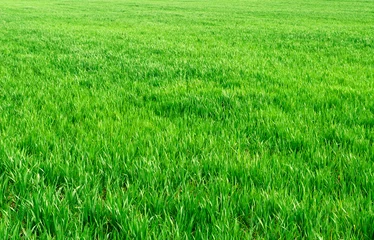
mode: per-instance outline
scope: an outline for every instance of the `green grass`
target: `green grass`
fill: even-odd
[[[312,0],[207,0],[203,1],[131,0],[0,0],[0,234],[1,238],[50,239],[156,238],[163,239],[302,239],[374,239],[374,1]]]

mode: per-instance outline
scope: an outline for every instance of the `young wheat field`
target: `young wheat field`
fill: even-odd
[[[0,239],[335,239],[374,239],[374,1],[369,0],[42,0],[0,0]]]

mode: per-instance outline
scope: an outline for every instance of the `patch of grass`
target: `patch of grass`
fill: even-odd
[[[373,221],[374,154],[374,1],[277,1],[235,0],[193,1],[47,0],[0,0],[0,236],[7,238],[140,238],[181,239],[198,238],[293,239],[297,238],[374,239]]]

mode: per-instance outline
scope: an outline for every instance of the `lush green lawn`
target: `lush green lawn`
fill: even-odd
[[[166,0],[0,0],[0,236],[11,238],[133,238],[188,239],[280,238],[369,239],[374,237],[374,1],[312,0],[212,0],[208,1]]]

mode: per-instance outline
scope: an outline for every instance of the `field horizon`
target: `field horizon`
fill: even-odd
[[[374,1],[310,0],[233,0],[192,1],[144,0],[0,0],[0,235],[6,239],[321,239],[374,239],[374,222]]]

